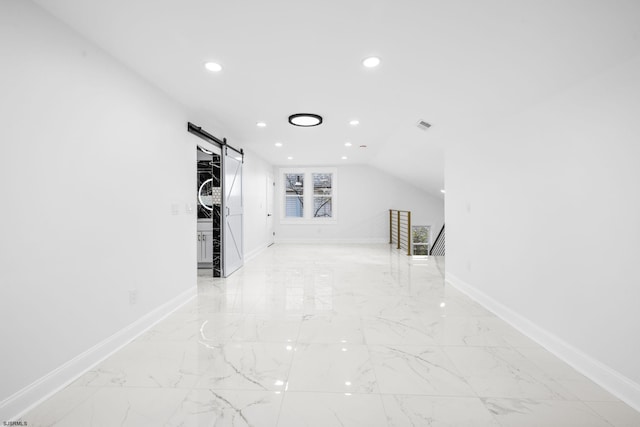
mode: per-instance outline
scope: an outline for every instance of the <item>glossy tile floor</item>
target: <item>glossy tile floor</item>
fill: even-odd
[[[226,280],[200,276],[197,298],[24,417],[30,426],[321,426],[640,426],[640,415],[443,281],[444,259],[411,260],[384,245],[274,245]]]

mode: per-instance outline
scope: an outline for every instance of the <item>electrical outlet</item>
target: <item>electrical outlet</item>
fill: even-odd
[[[130,289],[129,292],[129,303],[130,305],[134,305],[137,303],[138,297],[138,290],[136,289]]]

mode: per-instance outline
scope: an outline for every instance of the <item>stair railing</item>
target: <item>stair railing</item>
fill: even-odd
[[[445,256],[445,226],[444,223],[436,239],[433,244],[431,249],[429,255],[436,256]]]

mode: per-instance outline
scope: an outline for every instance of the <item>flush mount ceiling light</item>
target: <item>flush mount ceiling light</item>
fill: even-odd
[[[266,123],[261,121],[259,122],[257,122],[256,125],[258,127],[266,127]]]
[[[343,160],[347,160],[347,156],[342,156],[341,159]]]
[[[289,160],[293,160],[293,158],[294,157],[290,156],[286,158]]]
[[[274,145],[277,147],[281,147],[284,145],[280,142],[276,142]]]
[[[208,62],[204,64],[204,65],[206,69],[212,72],[219,72],[222,70],[222,66],[220,64],[213,62]]]
[[[441,189],[440,192],[444,194],[446,193],[446,190],[445,189]]]
[[[344,145],[347,147],[351,147],[352,145],[352,143],[350,142],[346,142]]]
[[[289,123],[295,126],[302,127],[313,127],[322,124],[323,119],[320,115],[309,113],[300,113],[291,115],[288,119]]]
[[[377,67],[380,63],[381,62],[380,58],[372,56],[372,57],[365,58],[362,62],[363,65],[368,68],[373,68]]]
[[[357,120],[351,120],[349,123],[350,125],[355,126],[359,125],[360,122]]]

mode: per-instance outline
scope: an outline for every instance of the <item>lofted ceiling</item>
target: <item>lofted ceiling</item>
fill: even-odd
[[[639,53],[639,1],[545,0],[512,1],[350,0],[337,1],[279,0],[263,1],[233,0],[35,0],[39,4],[172,97],[214,127],[209,131],[261,156],[274,165],[318,165],[369,164],[400,177],[435,195],[444,187],[444,154],[449,139],[461,128],[495,122],[551,96],[574,83]],[[315,128],[297,128],[287,124],[288,115],[303,112],[322,114],[325,123]],[[373,70],[363,67],[361,61],[371,55],[379,56],[383,63]],[[211,74],[203,66],[206,61],[218,62],[224,70]],[[433,124],[426,132],[415,125],[421,119]],[[357,127],[348,124],[353,118],[361,121]],[[264,121],[268,126],[258,129],[257,121]]]

